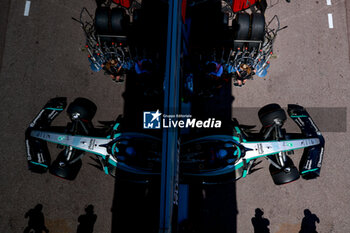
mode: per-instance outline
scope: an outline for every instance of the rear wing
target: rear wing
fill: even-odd
[[[133,1],[131,0],[113,0],[114,3],[121,6],[126,8],[129,9]]]
[[[324,151],[325,141],[320,131],[306,110],[302,106],[296,105],[288,105],[288,114],[298,126],[301,130],[303,135],[307,138],[319,138],[320,144],[305,148],[299,165],[299,171],[303,179],[312,179],[317,178],[320,174],[322,163]]]
[[[267,4],[266,0],[233,0],[232,3],[232,8],[233,12],[237,13],[238,12],[243,11],[252,7],[255,6],[263,12],[265,12],[266,8],[267,8]]]
[[[28,165],[29,170],[34,171],[32,172],[42,173],[46,172],[51,162],[50,154],[47,146],[47,142],[41,139],[35,138],[31,136],[32,131],[37,129],[44,130],[49,128],[52,122],[65,108],[67,103],[66,98],[58,97],[50,100],[40,111],[30,124],[26,131],[25,136],[25,141],[27,157]]]

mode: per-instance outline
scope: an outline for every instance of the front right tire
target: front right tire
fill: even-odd
[[[273,103],[275,104],[270,104],[263,107],[259,110],[258,115],[261,122],[264,127],[267,127],[272,125],[277,121],[275,120],[282,122],[280,123],[284,123],[286,120],[287,119],[285,111],[280,107],[280,105]]]
[[[71,163],[68,161],[66,161],[65,150],[63,150],[58,156],[57,158],[52,164],[49,169],[50,173],[61,178],[68,180],[74,180],[79,172],[82,165],[82,163],[81,159],[79,159],[73,163]]]

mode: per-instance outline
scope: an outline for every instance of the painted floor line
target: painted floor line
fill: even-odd
[[[333,24],[333,17],[331,13],[330,14],[329,12],[328,17],[329,28],[333,28],[334,27]]]
[[[31,1],[26,1],[24,13],[24,16],[29,16],[30,7],[31,3]]]
[[[327,5],[330,5],[328,6],[332,5],[331,0],[327,0]]]

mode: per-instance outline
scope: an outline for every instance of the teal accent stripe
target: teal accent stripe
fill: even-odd
[[[118,134],[114,134],[114,138],[112,139],[116,139],[116,138],[121,136],[121,133],[116,133]]]
[[[54,108],[46,108],[44,109],[51,110],[62,111],[64,109]]]
[[[241,132],[239,128],[240,127],[235,126],[237,127],[234,127],[239,135],[240,133],[241,135]]]
[[[244,170],[242,176],[242,178],[246,177],[247,173],[247,170]]]
[[[30,161],[31,163],[37,165],[42,166],[46,168],[48,168],[48,166],[44,164],[39,163],[32,161]]]
[[[117,167],[117,163],[114,161],[110,159],[109,162],[111,164],[116,167]]]
[[[316,168],[314,169],[308,170],[301,172],[302,174],[314,171],[318,170],[320,168]]]
[[[112,145],[112,149],[111,149],[113,156],[115,152],[116,143],[115,143]]]
[[[121,124],[117,123],[116,123],[113,128],[113,130],[116,130],[119,126]]]
[[[112,154],[114,155],[116,151],[118,154],[119,151],[118,146],[117,148],[116,143],[114,143],[112,147]]]
[[[241,163],[235,165],[234,170],[236,170],[242,167],[243,166],[243,162],[239,162]]]
[[[238,159],[242,156],[240,155],[242,155],[241,150],[238,145],[237,147],[236,145],[237,150],[236,151],[238,150],[237,160]]]
[[[234,127],[238,134],[242,136],[242,140],[243,142],[247,142],[247,140],[243,138],[243,135],[239,127],[236,126]],[[237,141],[240,142],[242,141],[238,138],[240,137],[238,137],[233,136],[233,139]],[[239,139],[237,140],[236,138],[237,138]]]
[[[293,115],[289,117],[293,118],[304,117],[309,117],[306,115]]]
[[[236,142],[240,142],[240,141],[239,137],[233,136],[233,140],[238,141]]]
[[[105,174],[107,174],[108,176],[109,172],[108,174],[108,169],[105,165],[104,170]]]

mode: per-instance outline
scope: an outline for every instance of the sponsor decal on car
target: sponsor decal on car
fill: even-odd
[[[42,109],[32,122],[32,124],[31,122],[29,127],[34,127],[38,119],[40,118],[44,111],[44,109]]]
[[[32,160],[31,154],[30,151],[29,140],[26,139],[25,141],[26,145],[27,159],[28,161]]]
[[[321,151],[319,156],[319,160],[317,166],[319,168],[321,168],[322,164],[323,156],[324,152],[324,148],[322,146]]]

